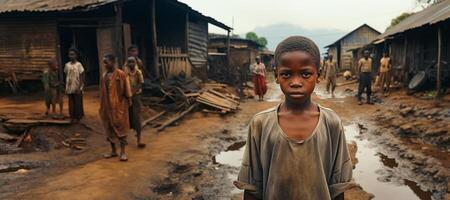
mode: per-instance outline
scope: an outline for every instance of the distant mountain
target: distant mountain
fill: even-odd
[[[347,33],[347,31],[340,30],[336,29],[309,29],[299,26],[291,24],[283,23],[260,27],[256,27],[253,31],[259,36],[266,37],[268,43],[267,47],[271,50],[275,50],[277,44],[282,41],[286,37],[294,35],[298,35],[305,36],[312,39],[319,47],[322,53],[324,53],[324,46],[328,45],[334,42]],[[243,35],[245,38],[245,32]]]

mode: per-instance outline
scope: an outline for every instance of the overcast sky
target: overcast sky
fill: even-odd
[[[403,12],[419,11],[421,7],[412,0],[207,0],[179,0],[186,3],[194,9],[199,11],[204,14],[212,17],[232,27],[233,16],[234,18],[234,33],[241,34],[251,31],[258,27],[282,23],[286,23],[291,24],[309,29],[327,28],[328,29],[338,29],[344,31],[350,31],[364,23],[368,24],[381,32],[383,32],[390,23],[391,19],[397,16]],[[221,29],[214,28],[210,28],[210,32],[220,32]]]

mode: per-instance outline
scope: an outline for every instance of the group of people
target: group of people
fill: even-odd
[[[370,56],[370,51],[366,50],[363,57],[358,61],[357,72],[359,75],[359,83],[357,96],[359,105],[363,105],[362,99],[362,95],[365,91],[367,95],[366,100],[367,104],[373,104],[373,101],[371,100],[372,88],[372,82],[373,78],[372,74],[373,70],[373,64],[372,59]],[[327,60],[322,64],[322,68],[323,78],[326,82],[326,88],[327,92],[331,92],[332,97],[335,97],[334,93],[336,86],[336,81],[339,70],[337,63],[333,58],[333,55],[329,55]],[[389,55],[386,51],[380,61],[379,76],[379,80],[378,82],[383,93],[389,92],[391,77],[391,63]]]
[[[128,57],[124,65],[117,66],[116,57],[112,54],[105,55],[103,59],[103,63],[105,70],[100,79],[100,107],[99,114],[104,126],[107,139],[111,146],[111,153],[105,154],[104,158],[111,158],[119,156],[120,161],[127,161],[128,157],[126,153],[127,137],[129,130],[132,129],[136,132],[137,145],[140,149],[146,146],[143,142],[141,131],[141,102],[142,86],[144,82],[143,63],[139,56],[138,46],[133,45],[128,48]],[[48,63],[48,69],[44,71],[42,78],[45,92],[46,115],[50,115],[53,111],[53,117],[59,117],[63,118],[63,97],[66,93],[69,100],[69,115],[72,123],[77,123],[84,117],[83,96],[85,71],[83,65],[78,61],[79,53],[77,49],[71,48],[68,52],[68,56],[70,61],[66,63],[63,71],[65,76],[64,82],[60,73],[57,60],[52,58]],[[116,143],[120,145],[120,153],[117,153]],[[59,113],[56,114],[56,107],[59,103]]]

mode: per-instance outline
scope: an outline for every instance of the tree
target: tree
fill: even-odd
[[[415,13],[410,13],[406,12],[404,13],[403,13],[395,18],[391,20],[391,23],[389,27],[388,28],[392,27],[398,24],[402,21],[409,17],[410,16],[414,14]]]
[[[264,37],[260,37],[254,32],[249,32],[247,33],[245,38],[249,40],[251,40],[257,43],[262,46],[262,48],[266,47],[266,46],[268,42],[266,38]]]

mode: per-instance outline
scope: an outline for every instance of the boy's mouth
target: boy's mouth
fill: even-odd
[[[289,96],[293,98],[301,98],[305,96],[305,94],[301,92],[289,92]]]

